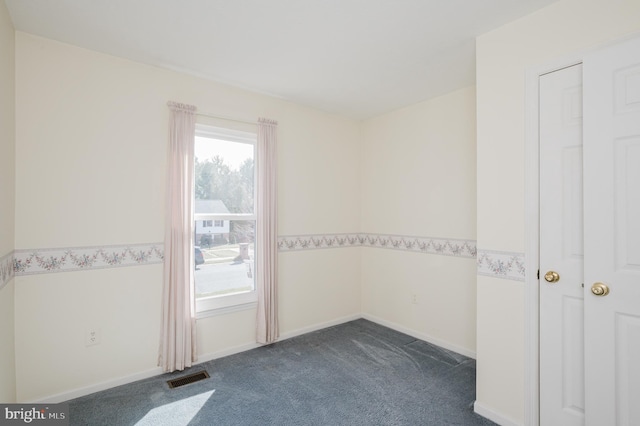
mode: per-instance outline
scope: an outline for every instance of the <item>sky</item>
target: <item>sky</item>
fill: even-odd
[[[253,159],[254,153],[254,145],[246,143],[232,142],[204,137],[195,136],[195,157],[201,161],[212,158],[218,155],[225,159],[224,163],[229,166],[232,170],[237,170],[244,160],[248,158]]]

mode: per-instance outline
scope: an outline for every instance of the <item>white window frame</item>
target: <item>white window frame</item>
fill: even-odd
[[[196,123],[195,136],[234,142],[249,144],[253,146],[254,170],[254,212],[250,214],[194,214],[193,225],[199,220],[220,220],[224,221],[241,220],[253,220],[257,224],[256,202],[257,198],[257,134],[248,132],[212,126]],[[254,287],[252,291],[196,299],[196,318],[198,319],[256,307],[257,303],[256,276],[258,271],[253,270]],[[254,269],[258,266],[254,256]],[[254,247],[257,247],[257,241],[254,240]],[[257,240],[257,231],[253,238]]]

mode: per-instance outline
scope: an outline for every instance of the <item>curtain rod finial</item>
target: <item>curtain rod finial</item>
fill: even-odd
[[[277,126],[278,124],[279,123],[275,120],[273,120],[265,118],[260,117],[258,120],[259,125],[260,124]]]
[[[195,112],[197,109],[197,107],[192,105],[181,103],[176,102],[172,101],[168,101],[167,104],[171,110],[181,110],[189,112]]]

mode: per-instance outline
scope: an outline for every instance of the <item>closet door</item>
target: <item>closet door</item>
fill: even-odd
[[[582,64],[540,76],[540,276],[540,425],[580,426],[584,424],[584,363],[583,248],[583,218],[582,85]]]
[[[585,58],[583,75],[584,87],[584,251],[585,367],[585,417],[587,426],[618,425],[640,425],[640,38],[635,38],[597,52]]]

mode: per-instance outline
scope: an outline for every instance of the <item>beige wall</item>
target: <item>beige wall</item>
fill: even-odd
[[[469,87],[364,122],[362,148],[362,231],[367,233],[448,239],[475,240],[476,165],[475,148],[475,87]],[[459,257],[372,248],[362,248],[362,293],[363,313],[410,332],[415,335],[470,355],[475,354],[475,258]]]
[[[524,199],[532,194],[525,194],[524,168],[525,146],[525,79],[527,71],[640,30],[640,2],[613,0],[564,0],[480,37],[477,41],[477,142],[478,146],[477,199],[477,230],[479,251],[492,250],[523,254],[525,249]],[[524,420],[524,293],[523,282],[478,275],[477,340],[477,405],[514,424],[522,424]]]
[[[16,381],[14,333],[14,282],[13,280],[0,289],[0,340],[1,344],[0,349],[0,403],[12,402],[16,402]]]
[[[0,263],[0,268],[10,268],[9,257],[14,249],[14,222],[15,200],[14,194],[15,176],[15,122],[14,118],[15,108],[14,83],[14,29],[4,2],[0,2],[0,59],[0,116]],[[0,402],[15,402],[14,308],[14,280],[0,274]],[[3,273],[9,272],[5,269]]]
[[[143,65],[18,32],[16,38],[16,249],[73,247],[162,242],[163,238],[164,174],[167,139],[168,99],[198,106],[199,111],[250,120],[263,116],[279,121],[279,226],[281,235],[351,232],[359,228],[360,126],[357,122],[175,72]],[[34,400],[154,370],[156,365],[162,269],[160,264],[123,268],[20,276],[16,277],[15,314],[18,400]],[[280,282],[281,332],[285,335],[359,315],[360,309],[360,249],[340,249],[282,253]],[[203,358],[247,347],[254,343],[254,311],[250,310],[198,320],[199,352]],[[102,329],[102,343],[88,348],[83,343],[87,326]]]
[[[160,242],[163,235],[163,195],[167,112],[166,101],[170,99],[197,105],[201,111],[246,119],[265,116],[279,120],[279,235],[298,235],[363,232],[475,240],[475,88],[469,88],[361,123],[185,75],[142,65],[18,32],[17,39],[17,94],[16,249],[92,246]],[[27,401],[90,389],[105,383],[155,371],[162,271],[160,264],[136,267],[22,276],[16,278],[16,307],[18,399]],[[282,252],[280,256],[281,324],[284,336],[365,314],[464,353],[475,353],[475,264],[474,259],[363,248]],[[255,311],[249,310],[202,319],[198,321],[199,353],[204,359],[253,346]],[[84,347],[84,335],[88,327],[101,329],[102,341],[98,346]],[[43,216],[37,210],[46,205],[48,214]],[[387,200],[381,204],[381,194],[386,192]]]

